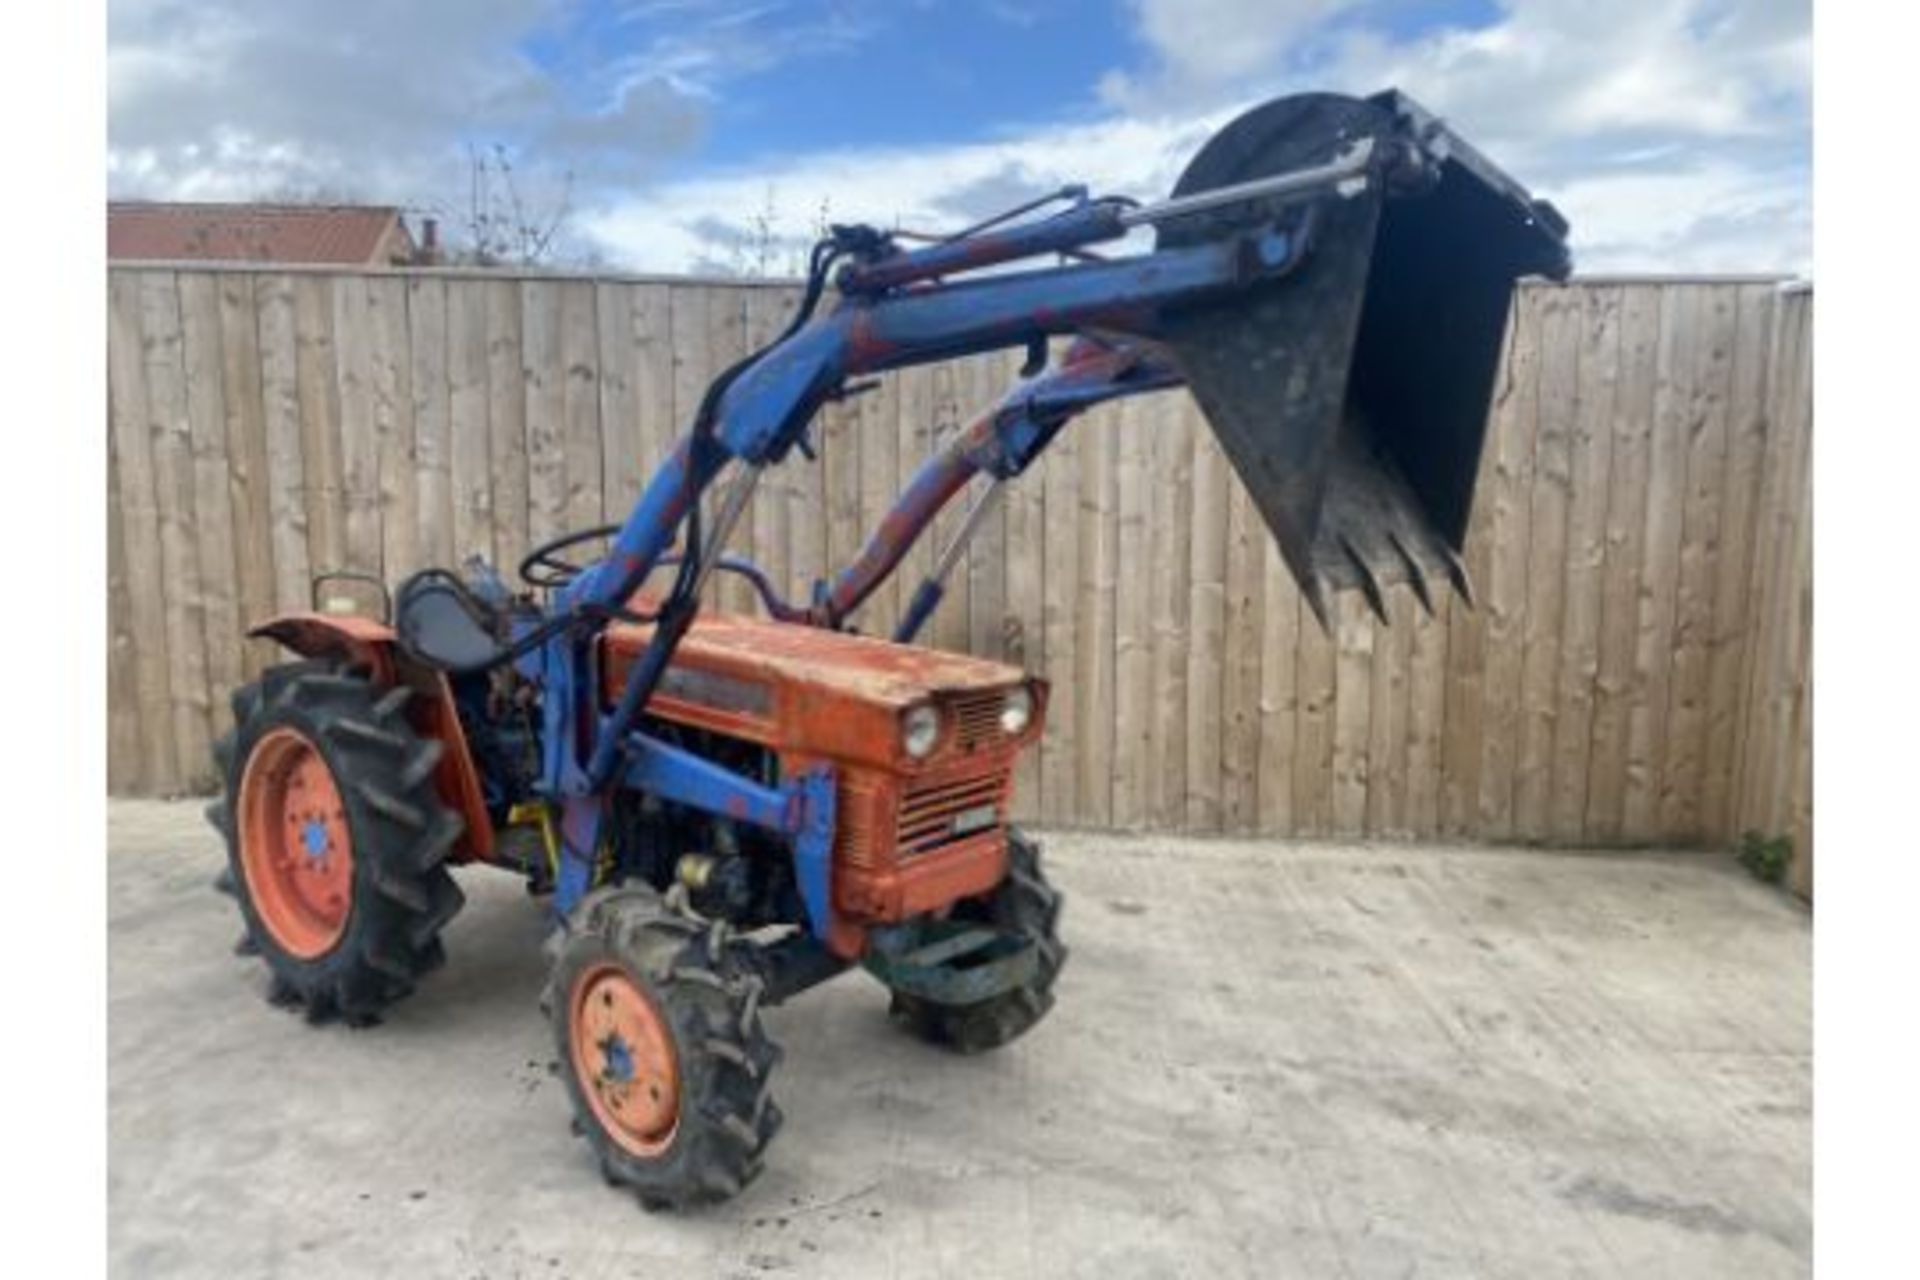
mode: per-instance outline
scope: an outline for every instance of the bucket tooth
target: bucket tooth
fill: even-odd
[[[1328,600],[1325,580],[1316,572],[1310,577],[1304,579],[1302,589],[1305,600],[1324,633],[1330,636],[1335,633]]]
[[[1387,537],[1404,566],[1408,581],[1417,599],[1429,617],[1435,616],[1435,607],[1425,574],[1417,559],[1401,539],[1397,532],[1389,531]]]
[[[1441,549],[1446,561],[1447,570],[1452,586],[1469,608],[1477,607],[1471,582],[1465,566],[1458,554],[1452,548],[1443,545]]]
[[[1355,569],[1362,592],[1372,611],[1382,624],[1390,626],[1391,622],[1387,610],[1383,588],[1366,559],[1355,547],[1350,539],[1342,537],[1341,544],[1347,558]]]

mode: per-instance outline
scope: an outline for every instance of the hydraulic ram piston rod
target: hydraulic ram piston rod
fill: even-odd
[[[1119,224],[1129,230],[1142,225],[1155,225],[1169,220],[1230,205],[1258,200],[1270,200],[1314,193],[1328,187],[1336,187],[1343,196],[1356,194],[1364,188],[1365,173],[1372,159],[1374,140],[1370,137],[1355,142],[1329,163],[1222,187],[1125,210],[1118,217]]]
[[[912,639],[937,607],[944,594],[944,583],[958,561],[960,554],[996,505],[1006,484],[1006,479],[995,477],[965,514],[962,525],[939,553],[930,572],[917,589],[893,636],[895,643],[907,643]]]

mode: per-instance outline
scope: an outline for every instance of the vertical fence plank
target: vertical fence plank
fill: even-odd
[[[449,282],[447,293],[447,357],[449,457],[453,498],[454,567],[464,563],[469,556],[491,557],[494,547],[495,510],[490,432],[488,322],[485,289],[481,282],[461,280]],[[598,523],[597,509],[589,523]]]
[[[108,453],[107,528],[107,608],[108,625],[107,662],[108,743],[107,770],[109,794],[126,794],[141,790],[143,761],[140,717],[139,654],[135,638],[117,454],[110,440]]]
[[[244,680],[241,619],[236,593],[238,566],[234,543],[234,514],[231,496],[233,470],[228,457],[219,296],[215,277],[205,273],[181,273],[178,284],[187,419],[193,484],[191,518],[202,605],[208,691],[208,730],[216,739],[233,727],[229,696]]]
[[[414,408],[416,515],[419,532],[415,546],[423,564],[445,566],[453,564],[454,518],[448,364],[448,283],[436,277],[410,280],[408,296],[410,379]]]
[[[843,402],[826,406],[816,420],[819,436],[821,499],[825,526],[820,573],[830,581],[833,573],[851,563],[859,550],[862,537],[859,484],[861,456],[856,405]],[[940,634],[939,623],[951,632],[953,603],[950,598],[923,633],[930,644]],[[859,629],[872,631],[869,612],[856,613]]]
[[[565,520],[568,531],[584,530],[602,523],[604,507],[599,376],[599,345],[594,290],[590,282],[571,280],[561,287],[561,358],[563,365],[563,429],[566,482]]]
[[[919,466],[933,455],[933,382],[926,368],[902,368],[895,376],[901,382],[894,399],[893,437],[899,487],[903,492]],[[900,590],[909,600],[933,564],[933,530],[927,527],[899,561]],[[1007,496],[1011,500],[1023,491],[1040,491],[1042,474],[1035,472]],[[1023,638],[1023,650],[1030,660],[1041,652],[1041,635],[1036,632]],[[1032,552],[1039,556],[1039,541],[1035,541]]]
[[[1223,829],[1243,834],[1257,829],[1259,817],[1258,784],[1262,642],[1262,613],[1265,572],[1263,546],[1271,537],[1247,490],[1234,475],[1229,477],[1225,576],[1225,633],[1220,657],[1222,716],[1220,739],[1221,815]]]
[[[372,355],[372,399],[376,442],[377,496],[380,512],[382,572],[390,585],[420,568],[418,498],[415,476],[414,409],[405,281],[385,276],[368,280],[367,319]]]
[[[108,306],[109,341],[108,362],[110,425],[125,572],[127,629],[132,647],[132,666],[139,707],[140,761],[136,773],[142,790],[163,795],[179,788],[180,771],[169,703],[170,664],[163,589],[166,583],[161,546],[152,441],[148,426],[140,308],[141,274],[123,273],[110,276]]]
[[[859,396],[850,406],[853,429],[858,435],[860,455],[859,501],[860,505],[860,537],[868,538],[877,530],[898,493],[900,380],[896,373],[883,376],[878,387]],[[901,575],[896,573],[878,586],[866,608],[867,624],[876,635],[892,636],[901,616]]]
[[[1656,367],[1634,661],[1625,768],[1622,828],[1649,838],[1659,831],[1659,786],[1663,773],[1677,587],[1681,547],[1690,393],[1688,383],[1698,343],[1702,290],[1696,285],[1674,285],[1663,290]]]
[[[1259,831],[1279,835],[1294,830],[1293,778],[1297,724],[1297,653],[1302,614],[1300,597],[1274,540],[1261,524],[1262,565],[1258,769],[1256,789]]]
[[[926,368],[909,368],[897,372],[895,439],[898,487],[903,489],[919,466],[933,454],[935,432],[933,390],[930,373]],[[936,541],[930,527],[909,547],[897,570],[903,591],[909,600],[934,563]],[[1037,670],[1043,648],[1037,624],[1032,635],[1021,637],[1031,669]],[[1037,493],[1041,480],[1037,471],[1007,496],[1012,500],[1022,489]],[[1035,527],[1033,553],[1038,554],[1042,532]],[[1037,772],[1037,759],[1032,766]]]
[[[752,504],[752,554],[778,590],[785,594],[790,573],[789,532],[790,505],[787,497],[785,471],[798,466],[803,457],[795,451],[783,467],[770,468],[762,478]],[[745,293],[747,346],[757,350],[773,340],[792,315],[796,300],[788,291],[774,288],[754,288]],[[617,519],[625,515],[624,510],[608,518]]]
[[[234,605],[237,621],[243,630],[275,613],[271,484],[266,448],[262,361],[252,279],[238,273],[219,276],[216,286],[229,509],[231,514],[235,571]],[[272,647],[267,641],[245,641],[242,653],[242,678],[253,679],[271,659]],[[216,694],[216,710],[225,700]]]
[[[531,546],[529,518],[529,463],[526,451],[526,400],[522,383],[524,362],[520,289],[512,281],[486,281],[482,286],[486,318],[486,394],[494,562],[503,574],[512,574]]]
[[[1375,628],[1376,622],[1362,593],[1350,590],[1339,595],[1333,612],[1336,620],[1334,698],[1331,772],[1333,829],[1340,835],[1362,835],[1366,829],[1367,801],[1370,779],[1369,739]]]
[[[1738,834],[1731,825],[1734,762],[1739,750],[1745,634],[1751,603],[1750,590],[1761,472],[1768,434],[1767,393],[1768,360],[1773,345],[1776,293],[1772,285],[1749,285],[1738,289],[1729,407],[1719,559],[1713,578],[1713,614],[1710,634],[1705,744],[1699,802],[1698,828],[1705,838],[1724,843]]]
[[[1801,339],[1792,296],[1780,301],[1780,314],[1769,352],[1765,394],[1766,442],[1760,462],[1749,583],[1752,605],[1745,623],[1742,646],[1742,695],[1734,765],[1733,826],[1751,828],[1756,804],[1756,780],[1772,741],[1763,705],[1775,637],[1780,629],[1779,582],[1782,576],[1783,534],[1788,528],[1785,496],[1791,491],[1792,458],[1800,443],[1791,406],[1798,381],[1798,361]]]
[[[1630,716],[1636,687],[1635,669],[1658,356],[1661,340],[1662,287],[1637,283],[1625,287],[1621,303],[1620,376],[1608,427],[1612,440],[1606,507],[1597,664],[1594,685],[1583,838],[1601,841],[1617,840],[1623,831]]]
[[[1147,815],[1152,766],[1152,619],[1149,564],[1151,491],[1159,483],[1151,468],[1151,434],[1155,425],[1155,401],[1147,397],[1131,397],[1120,402],[1117,407],[1115,499],[1116,529],[1114,742],[1110,816],[1115,826],[1128,829],[1142,826]],[[1010,549],[1018,555],[1020,538],[1034,536],[1009,524]]]
[[[1773,590],[1776,612],[1770,620],[1773,635],[1765,656],[1768,666],[1762,691],[1763,739],[1755,783],[1743,825],[1766,838],[1790,833],[1797,801],[1794,795],[1800,743],[1807,729],[1803,718],[1808,712],[1805,676],[1810,659],[1811,630],[1805,619],[1810,606],[1810,583],[1803,581],[1806,532],[1802,503],[1795,502],[1781,522],[1777,583]],[[1809,496],[1810,440],[1802,437],[1789,460],[1788,493]]]
[[[602,280],[594,283],[595,328],[599,345],[597,354],[601,456],[601,520],[609,523],[623,520],[637,498],[645,479],[642,472],[643,445],[638,406],[638,355],[634,317],[634,284]]]
[[[1792,882],[1804,893],[1810,891],[1808,832],[1787,832],[1795,810],[1810,816],[1805,757],[1810,748],[1810,721],[1806,721],[1811,638],[1811,296],[1805,293],[1783,297],[1771,356],[1767,402],[1771,423],[1763,465],[1750,580],[1754,602],[1746,638],[1746,671],[1734,827],[1768,836],[1791,833],[1797,842]]]
[[[1675,605],[1673,654],[1663,767],[1658,789],[1658,830],[1670,839],[1693,840],[1701,836],[1699,794],[1703,779],[1715,593],[1713,583],[1719,562],[1732,370],[1737,318],[1736,295],[1731,289],[1713,289],[1702,292],[1703,324],[1698,334],[1697,363],[1689,377],[1690,392],[1684,426],[1687,436],[1682,536]]]
[[[1781,643],[1773,679],[1776,725],[1770,760],[1760,783],[1765,816],[1760,825],[1763,835],[1785,833],[1796,841],[1795,880],[1807,889],[1811,813],[1810,750],[1811,743],[1812,599],[1812,484],[1813,442],[1811,432],[1812,321],[1808,316],[1797,361],[1802,398],[1796,408],[1799,445],[1793,456],[1788,519],[1784,522],[1787,540],[1778,590]]]
[[[261,356],[262,396],[275,585],[276,611],[307,607],[310,570],[304,451],[298,388],[298,358],[292,277],[271,274],[258,280],[255,296]]]
[[[1082,423],[1079,464],[1079,513],[1077,598],[1074,606],[1075,664],[1072,676],[1076,694],[1076,821],[1102,827],[1111,822],[1114,714],[1115,494],[1115,405]]]
[[[718,373],[741,359],[747,353],[746,332],[745,289],[720,285],[709,289],[706,312],[708,331],[705,368],[700,379],[699,394],[704,397],[707,386]],[[729,612],[747,612],[750,608],[750,586],[734,574],[718,574],[710,584],[707,595],[710,601]],[[746,549],[752,524],[744,517],[721,546],[723,551],[736,554]],[[725,480],[725,490],[744,478],[744,467],[735,466]],[[712,503],[717,504],[721,490],[716,489]],[[684,416],[691,423],[694,411],[690,410]],[[717,505],[709,506],[709,515],[718,511]]]
[[[1580,291],[1567,287],[1541,288],[1540,367],[1531,483],[1529,487],[1528,542],[1517,703],[1517,738],[1513,766],[1512,835],[1526,840],[1544,837],[1551,796],[1551,771],[1565,596],[1572,457],[1581,346]]]
[[[333,305],[335,278],[302,274],[293,280],[297,383],[308,524],[308,556],[313,573],[341,570],[348,567],[340,426],[340,386],[335,349]]]
[[[1486,608],[1483,600],[1475,606],[1456,599],[1447,613],[1439,790],[1437,801],[1439,832],[1459,837],[1477,829],[1485,699]],[[1476,496],[1464,542],[1463,557],[1468,583],[1481,594],[1491,579],[1493,491],[1499,479],[1498,464],[1506,449],[1501,436],[1512,429],[1512,416],[1503,410],[1513,393],[1513,349],[1519,327],[1517,304],[1510,312],[1503,336],[1503,352],[1492,392],[1490,414],[1475,483]]]
[[[814,586],[826,574],[829,524],[826,505],[826,481],[823,448],[825,414],[821,414],[811,423],[810,436],[815,455],[810,458],[796,450],[783,469],[788,510],[787,523],[789,534],[789,599],[810,601]],[[932,402],[925,375],[917,372],[903,387],[903,415],[917,416],[931,433]]]
[[[1009,481],[1005,497],[1005,562],[1008,624],[1006,659],[1035,674],[1046,673],[1045,622],[1045,548],[1047,524],[1042,470],[1035,468]],[[1024,818],[1037,817],[1042,811],[1042,788],[1040,752],[1023,752],[1016,774],[1017,813]],[[918,581],[916,573],[908,581]]]
[[[1528,568],[1530,556],[1534,453],[1546,312],[1562,292],[1556,286],[1521,288],[1515,297],[1506,377],[1496,394],[1488,430],[1493,469],[1475,502],[1485,507],[1482,531],[1488,545],[1484,576],[1476,583],[1486,615],[1482,631],[1478,767],[1478,802],[1472,829],[1495,839],[1509,839],[1516,831],[1512,807],[1523,709],[1517,674],[1524,664]]]
[[[1563,609],[1546,809],[1540,835],[1565,844],[1579,840],[1584,832],[1595,679],[1598,671],[1604,561],[1615,398],[1620,374],[1620,288],[1601,287],[1582,290],[1575,298],[1581,310],[1577,383],[1569,457],[1569,488],[1564,559],[1561,566]]]
[[[626,501],[633,504],[682,430],[682,422],[674,414],[674,292],[662,284],[636,284],[627,305],[634,385],[634,455],[618,471],[626,487]]]
[[[1390,623],[1370,619],[1373,628],[1366,758],[1368,763],[1364,813],[1364,830],[1375,837],[1401,834],[1405,820],[1409,723],[1408,679],[1415,613],[1424,613],[1409,588],[1397,586],[1387,591]]]
[[[1337,636],[1323,626],[1302,601],[1296,636],[1296,731],[1292,765],[1292,801],[1295,830],[1304,835],[1329,835],[1335,829],[1333,764],[1337,691]],[[1337,627],[1340,613],[1331,611],[1329,622]]]
[[[1211,430],[1194,432],[1189,591],[1190,636],[1187,651],[1186,802],[1185,828],[1203,832],[1219,831],[1221,824],[1222,677],[1220,659],[1225,636],[1225,587],[1230,467]]]
[[[676,397],[679,378],[674,307],[679,291],[663,283],[638,286],[632,303],[635,344],[639,354],[637,393],[641,423],[642,457],[638,481],[641,488],[684,435],[690,423],[681,419]]]
[[[1487,611],[1483,600],[1476,607],[1456,598],[1447,612],[1439,792],[1437,799],[1439,832],[1460,837],[1477,830],[1485,698],[1485,651]],[[1476,479],[1476,498],[1465,540],[1463,560],[1469,582],[1482,594],[1491,578],[1492,546],[1489,514],[1497,475],[1496,460],[1503,452],[1498,433],[1511,428],[1507,416],[1497,411],[1503,398],[1511,395],[1512,346],[1515,335],[1515,317],[1510,316],[1505,337],[1505,356],[1496,379],[1494,405]]]
[[[379,453],[374,402],[373,356],[369,339],[369,280],[363,275],[346,274],[333,279],[330,302],[335,364],[339,500],[337,508],[341,518],[341,568],[379,576],[382,571],[382,530],[378,491]]]
[[[208,676],[205,602],[195,521],[195,478],[177,278],[170,272],[145,273],[140,280],[140,314],[148,432],[151,440],[167,644],[167,691],[180,786],[199,790],[212,782],[210,703],[212,699]]]
[[[1782,751],[1791,756],[1792,768],[1785,794],[1789,797],[1785,828],[1794,853],[1788,883],[1803,897],[1813,896],[1813,788],[1812,763],[1813,714],[1811,673],[1813,668],[1813,609],[1812,486],[1810,469],[1803,469],[1795,503],[1800,517],[1796,520],[1791,623],[1797,639],[1794,687],[1795,707],[1790,736]]]
[[[957,653],[966,650],[971,638],[971,578],[963,558],[947,578],[945,599],[930,624],[921,633],[927,643]],[[942,449],[968,425],[973,407],[973,389],[954,362],[945,362],[932,369],[934,414],[932,447]],[[946,546],[962,526],[965,512],[984,481],[977,479],[934,520],[929,531],[935,553]]]
[[[1004,501],[997,501],[984,515],[976,534],[967,549],[969,651],[982,657],[1003,658],[1007,645],[1006,512]],[[970,359],[963,367],[970,377],[964,417],[969,424],[996,406],[1013,373],[1003,352]],[[982,493],[991,482],[991,476],[975,482]],[[910,590],[910,584],[901,582],[902,589]],[[1111,422],[1102,425],[1110,431]]]
[[[1153,617],[1152,647],[1153,691],[1153,786],[1150,792],[1149,823],[1165,830],[1184,826],[1186,812],[1188,627],[1190,612],[1191,519],[1193,510],[1193,444],[1199,412],[1184,392],[1155,398],[1156,422],[1153,445],[1155,490],[1150,499],[1153,516],[1150,568]],[[1059,527],[1049,500],[1049,540]],[[1054,594],[1050,576],[1049,599]]]
[[[1043,456],[1036,479],[1044,482],[1046,511],[1045,568],[1046,594],[1043,606],[1046,664],[1052,695],[1042,743],[1042,790],[1045,820],[1056,823],[1073,823],[1080,812],[1077,766],[1080,690],[1076,684],[1079,668],[1077,622],[1080,524],[1079,457],[1088,424],[1085,419],[1064,429]]]
[[[529,542],[539,544],[559,536],[569,528],[565,441],[565,374],[562,362],[560,286],[552,280],[523,280],[521,287],[522,361],[524,384],[525,449],[528,460]],[[699,349],[689,344],[689,359]]]
[[[1441,804],[1445,731],[1447,649],[1452,609],[1462,607],[1450,592],[1436,593],[1434,614],[1430,616],[1423,610],[1410,610],[1407,686],[1407,738],[1405,748],[1405,781],[1402,788],[1401,832],[1418,838],[1435,836],[1441,829]]]

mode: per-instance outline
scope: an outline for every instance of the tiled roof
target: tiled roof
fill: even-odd
[[[294,263],[365,265],[372,263],[399,216],[397,208],[373,206],[311,206],[259,204],[195,204],[112,202],[108,208],[108,260],[147,260],[268,261]]]

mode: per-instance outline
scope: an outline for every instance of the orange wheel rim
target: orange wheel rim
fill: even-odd
[[[344,933],[350,912],[354,850],[340,790],[326,761],[312,741],[295,729],[283,727],[271,730],[254,745],[242,777],[239,798],[242,867],[249,896],[262,923],[280,949],[300,959],[313,959],[330,951]]]
[[[678,1070],[670,1030],[653,1001],[625,969],[609,961],[586,970],[573,984],[570,1001],[570,1056],[581,1090],[601,1127],[620,1147],[640,1157],[656,1156],[670,1145],[677,1131],[680,1107]]]

